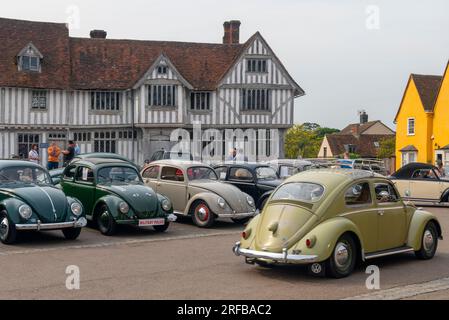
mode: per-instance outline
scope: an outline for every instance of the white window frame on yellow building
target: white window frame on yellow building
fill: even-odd
[[[402,165],[403,166],[409,163],[412,163],[417,161],[418,153],[417,151],[402,151],[401,157],[401,161]],[[411,159],[411,155],[415,155],[414,156],[413,162]]]
[[[416,121],[415,117],[410,117],[408,118],[407,119],[407,136],[414,136],[416,132]],[[412,119],[413,121],[413,131],[411,134],[410,130],[411,128],[410,123]]]

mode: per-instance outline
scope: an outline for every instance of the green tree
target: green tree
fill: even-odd
[[[286,135],[285,144],[285,153],[287,158],[291,158],[295,159],[299,157],[306,158],[313,158],[317,157],[318,152],[325,134],[330,133],[338,132],[338,129],[326,128],[321,128],[318,124],[314,123],[305,123],[301,125],[296,125],[289,129]]]
[[[379,143],[378,158],[382,159],[387,158],[389,158],[395,155],[395,137],[388,137],[390,138],[385,138],[379,141]]]

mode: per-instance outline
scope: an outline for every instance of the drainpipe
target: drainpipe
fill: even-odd
[[[135,156],[134,158],[135,152],[135,147],[136,137],[134,133],[135,129],[135,118],[134,120],[135,110],[134,91],[135,90],[131,89],[131,93],[130,97],[131,101],[131,116],[132,134],[132,149],[131,147],[132,152],[131,161],[134,162],[135,162]]]

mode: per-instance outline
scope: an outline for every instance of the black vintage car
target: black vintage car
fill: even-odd
[[[244,192],[253,197],[258,209],[262,210],[267,200],[271,194],[282,182],[276,170],[267,164],[253,163],[245,163],[233,162],[231,163],[218,164],[213,167],[221,180],[227,183],[234,185]]]

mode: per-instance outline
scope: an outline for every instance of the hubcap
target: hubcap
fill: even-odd
[[[7,218],[8,217],[2,217],[0,223],[0,235],[3,239],[7,238],[9,230],[9,222]]]
[[[104,211],[100,216],[100,222],[103,227],[107,228],[107,227],[109,223],[109,215],[107,211]]]
[[[334,254],[334,259],[337,266],[338,267],[343,269],[347,266],[349,261],[350,261],[350,254],[349,249],[347,244],[341,242],[337,244]]]
[[[197,210],[197,214],[198,218],[202,221],[207,221],[209,216],[209,212],[207,208],[204,206],[200,206]]]
[[[434,238],[432,233],[430,230],[426,230],[424,233],[423,240],[423,245],[425,250],[427,251],[431,251],[433,248],[434,242]]]

